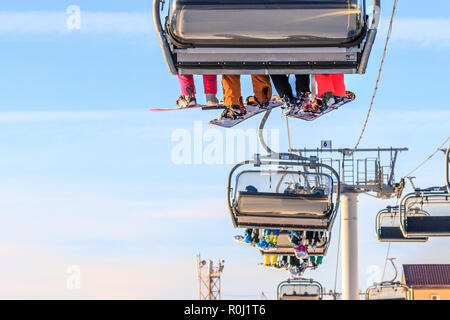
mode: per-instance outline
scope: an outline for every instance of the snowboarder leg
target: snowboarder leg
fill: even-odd
[[[195,86],[194,79],[193,75],[178,75],[179,84],[180,86],[181,94],[180,98],[176,102],[177,106],[181,108],[192,106],[197,104],[195,96],[196,92]],[[216,96],[217,92],[217,75],[204,75],[203,78],[205,94],[206,94],[207,105],[210,106],[218,105],[218,100]]]

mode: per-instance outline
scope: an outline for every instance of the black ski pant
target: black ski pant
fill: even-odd
[[[292,89],[289,83],[289,75],[271,75],[272,81],[278,93],[281,98],[286,97],[291,100],[295,99],[293,95]],[[300,97],[301,93],[310,92],[310,80],[309,75],[295,74],[296,82],[296,97]]]

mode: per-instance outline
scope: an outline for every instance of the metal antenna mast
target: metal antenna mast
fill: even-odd
[[[219,260],[217,266],[214,266],[212,260],[208,259],[207,261],[201,259],[200,254],[196,254],[196,265],[197,273],[199,284],[199,300],[221,300],[221,275],[223,271],[224,265],[224,260]]]

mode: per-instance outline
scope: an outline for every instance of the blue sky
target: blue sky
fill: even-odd
[[[208,127],[205,123],[217,115],[214,111],[150,113],[148,107],[171,107],[178,96],[177,79],[169,74],[154,34],[150,1],[4,1],[0,6],[0,66],[0,189],[1,193],[0,260],[0,298],[196,298],[194,254],[200,252],[205,257],[226,259],[223,286],[224,298],[258,298],[262,291],[269,297],[274,298],[277,283],[287,277],[286,273],[258,269],[256,265],[261,259],[258,252],[237,245],[230,238],[239,231],[233,230],[225,205],[225,183],[230,164],[200,165],[177,165],[172,162],[171,153],[175,144],[170,137],[178,130],[187,130],[192,133],[195,123],[202,123],[204,133],[225,134],[223,130]],[[400,1],[392,39],[372,117],[360,147],[407,147],[411,150],[401,154],[396,176],[400,177],[412,169],[449,136],[450,112],[447,103],[450,39],[449,2],[441,0],[424,7],[423,1]],[[293,147],[318,147],[321,140],[332,139],[335,147],[353,147],[359,135],[373,90],[393,1],[383,1],[383,24],[365,76],[346,76],[347,87],[358,95],[355,102],[314,122],[290,121]],[[360,251],[360,285],[363,290],[371,276],[371,266],[383,267],[387,246],[377,242],[373,233],[374,214],[392,201],[383,201],[361,196],[359,227]],[[440,238],[418,245],[392,245],[391,251],[400,263],[449,263],[448,239]],[[338,227],[336,223],[331,250],[320,270],[306,274],[319,280],[328,288],[333,288]],[[442,184],[442,156],[437,156],[416,173],[418,186]],[[82,15],[81,30],[68,30],[65,26],[68,5],[79,5]],[[66,289],[67,268],[73,265],[81,267],[81,290]],[[268,125],[271,129],[280,129],[281,149],[287,148],[284,120],[276,109]],[[238,127],[244,130],[257,128],[259,116]],[[243,77],[243,90],[250,95],[249,78]]]

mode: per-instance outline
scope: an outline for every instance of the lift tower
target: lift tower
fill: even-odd
[[[212,260],[205,261],[201,259],[200,254],[196,254],[196,263],[197,273],[199,284],[199,300],[221,300],[221,273],[223,272],[224,264],[224,260],[219,260],[217,266],[214,266]]]
[[[336,149],[295,149],[291,151],[298,153],[303,157],[313,157],[322,163],[330,165],[339,173],[341,197],[340,202],[342,255],[341,253],[342,271],[342,299],[347,300],[354,300],[359,299],[358,244],[358,230],[357,226],[358,212],[358,195],[362,193],[369,194],[380,199],[389,199],[398,194],[402,186],[395,183],[394,172],[395,166],[399,152],[407,151],[407,148],[394,148],[363,148],[355,150],[346,148]],[[364,155],[357,159],[355,155]]]
[[[358,228],[357,224],[358,214],[358,195],[362,193],[368,194],[380,199],[388,199],[400,194],[404,185],[395,183],[394,171],[399,152],[409,150],[405,148],[345,148],[332,149],[330,143],[315,149],[290,149],[290,154],[298,154],[299,161],[309,162],[315,166],[308,166],[319,174],[323,168],[330,168],[338,174],[339,182],[334,184],[335,193],[340,194],[337,200],[341,205],[340,209],[341,215],[342,253],[341,257],[342,267],[342,300],[359,300]],[[268,154],[266,158],[277,158],[290,157],[289,155],[275,152],[268,146],[264,139],[263,132],[265,124],[271,112],[271,109],[264,114],[259,126],[259,141]]]

